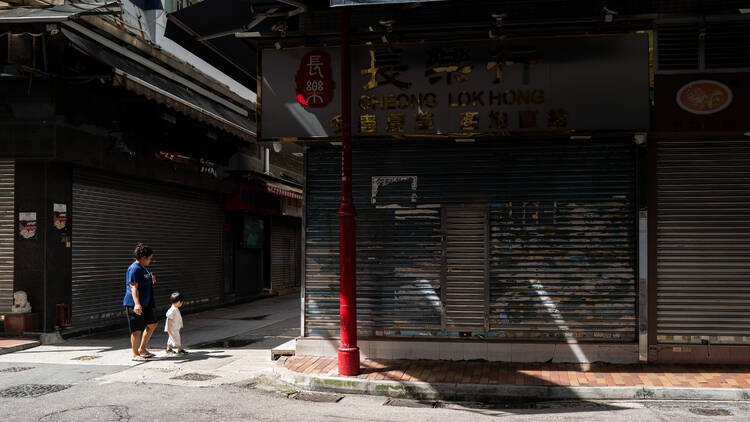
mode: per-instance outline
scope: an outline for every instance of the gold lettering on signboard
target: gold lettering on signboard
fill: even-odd
[[[360,133],[375,133],[377,129],[377,119],[375,115],[369,114],[360,115]]]
[[[523,129],[529,129],[537,127],[537,119],[536,121],[537,114],[537,110],[525,110],[519,112],[520,122],[519,126]]]
[[[391,133],[403,133],[405,130],[405,125],[406,115],[402,113],[389,113],[386,117],[386,121],[387,125],[386,128],[386,132]]]
[[[433,113],[426,112],[428,113],[420,113],[416,114],[416,129],[422,131],[430,131],[434,129],[433,122],[433,117],[434,117]]]
[[[473,131],[478,129],[479,123],[479,112],[460,112],[460,129],[463,131]]]
[[[338,114],[331,119],[330,123],[330,127],[333,131],[335,134],[341,133],[342,119],[342,115]]]

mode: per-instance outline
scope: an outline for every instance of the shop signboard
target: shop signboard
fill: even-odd
[[[352,127],[354,136],[466,136],[520,132],[558,132],[608,130],[644,130],[649,128],[648,38],[645,33],[613,36],[409,45],[365,45],[352,47]],[[340,54],[337,48],[302,48],[285,50],[264,50],[261,95],[261,139],[307,138],[337,138],[341,132]]]

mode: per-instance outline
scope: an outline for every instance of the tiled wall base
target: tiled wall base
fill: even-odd
[[[629,344],[576,344],[514,343],[468,342],[389,340],[359,340],[361,359],[393,359],[462,360],[478,360],[516,362],[594,363],[598,362],[620,364],[638,364],[638,347],[637,343]],[[305,337],[297,338],[296,356],[311,356],[336,357],[339,345],[339,339]]]

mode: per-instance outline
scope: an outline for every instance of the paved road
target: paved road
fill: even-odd
[[[72,340],[60,345],[40,347],[21,352],[0,356],[0,421],[202,421],[206,420],[313,421],[356,420],[381,421],[419,421],[494,420],[500,417],[509,420],[628,420],[698,421],[709,418],[722,421],[750,420],[750,403],[704,402],[588,402],[566,403],[515,403],[492,408],[450,403],[423,403],[374,397],[303,394],[273,379],[269,349],[299,335],[299,302],[297,298],[273,298],[254,303],[186,316],[184,337],[193,353],[187,357],[165,357],[143,364],[130,361],[126,334],[120,330]],[[160,345],[165,340],[160,332],[152,345]]]
[[[472,408],[459,405],[445,405],[451,408],[385,406],[386,398],[349,396],[336,403],[309,402],[288,398],[280,392],[257,390],[250,384],[225,385],[207,388],[159,384],[85,382],[65,390],[36,398],[1,399],[0,412],[7,421],[171,421],[175,420],[186,421],[326,421],[349,420],[386,421],[472,421],[495,420],[499,417],[510,420],[569,421],[575,420],[606,421],[618,420],[627,421],[702,421],[708,419],[727,421],[745,421],[750,419],[750,411],[746,404],[733,403],[679,402],[652,402],[574,403],[570,404],[548,403],[505,409]],[[419,406],[416,402],[397,404]]]

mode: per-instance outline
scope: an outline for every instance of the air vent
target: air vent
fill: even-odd
[[[713,22],[708,25],[706,30],[705,47],[705,64],[707,69],[732,68],[746,68],[750,67],[750,22]]]
[[[700,61],[699,38],[699,27],[697,22],[693,23],[667,24],[657,24],[657,66],[659,71],[682,70],[698,70]]]

